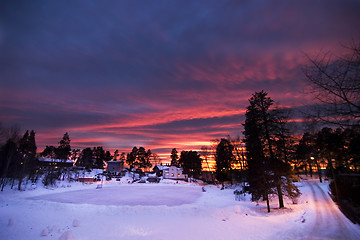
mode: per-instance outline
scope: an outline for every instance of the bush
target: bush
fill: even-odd
[[[350,202],[355,206],[360,206],[360,185],[358,184],[359,180],[359,179],[355,177],[346,176],[342,176],[337,178],[337,186],[339,191],[339,195],[336,191],[334,179],[329,185],[332,194],[336,196],[342,200],[346,200]]]
[[[45,186],[51,186],[55,185],[56,181],[59,177],[60,176],[58,172],[50,172],[46,173],[42,181],[42,182],[44,185]]]

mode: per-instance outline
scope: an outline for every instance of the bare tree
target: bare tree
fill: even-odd
[[[323,121],[343,126],[356,125],[360,125],[360,40],[358,43],[353,42],[347,46],[344,46],[345,53],[341,56],[335,56],[328,53],[320,53],[314,58],[307,56],[308,60],[308,64],[303,69],[304,73],[309,84],[308,93],[312,95],[318,100],[320,104],[316,111],[317,117]]]

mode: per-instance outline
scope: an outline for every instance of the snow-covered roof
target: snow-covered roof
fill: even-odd
[[[69,160],[69,159],[66,160],[58,159],[42,158],[38,158],[39,161],[43,162],[47,162],[62,163],[72,163],[73,165],[74,161],[73,160]]]
[[[157,167],[160,171],[164,170],[169,169],[169,166],[165,165],[157,165],[154,167]]]
[[[124,161],[108,161],[107,164],[110,164],[108,163],[113,164],[119,164],[120,162],[120,164],[125,162]]]

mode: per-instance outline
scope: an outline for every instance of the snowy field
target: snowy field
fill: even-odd
[[[54,189],[39,188],[20,192],[8,189],[0,193],[0,240],[67,239],[88,240],[117,239],[129,240],[138,239],[166,240],[201,239],[224,239],[228,240],[255,239],[360,239],[360,226],[352,223],[339,212],[335,204],[328,202],[326,194],[320,194],[326,192],[328,183],[318,184],[312,181],[299,183],[299,188],[303,194],[296,205],[292,204],[290,200],[285,199],[286,209],[277,209],[277,197],[271,200],[272,213],[267,214],[265,202],[251,202],[248,196],[243,196],[241,201],[235,201],[233,192],[235,188],[222,190],[218,186],[208,185],[204,186],[205,192],[201,191],[203,186],[188,183],[168,181],[157,184],[129,184],[113,181],[105,184],[98,190],[96,184],[66,183]],[[326,205],[335,215],[327,216],[319,208]],[[325,198],[321,201],[320,196]]]

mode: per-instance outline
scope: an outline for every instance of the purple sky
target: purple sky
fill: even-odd
[[[300,66],[306,62],[305,54],[313,55],[323,51],[330,51],[337,56],[343,50],[341,46],[359,38],[360,1],[350,0],[236,1],[207,0],[203,1],[103,1],[83,0],[60,1],[44,0],[23,1],[1,0],[0,5],[0,122],[5,126],[20,125],[22,130],[35,129],[39,151],[46,145],[57,145],[63,134],[69,132],[73,147],[102,146],[106,149],[127,151],[134,146],[144,146],[165,157],[175,147],[178,151],[196,149],[216,138],[241,135],[245,109],[252,94],[256,91],[265,90],[280,106],[297,107],[312,103],[310,97],[303,94],[304,76]]]

